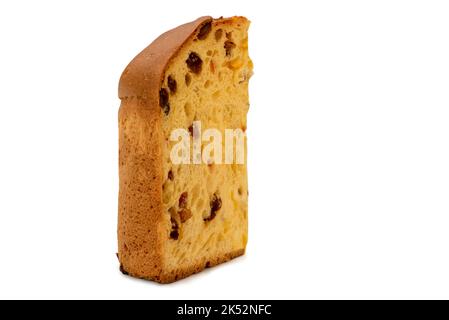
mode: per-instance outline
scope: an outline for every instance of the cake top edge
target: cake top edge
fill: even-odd
[[[246,17],[238,16],[214,19],[210,16],[203,16],[191,22],[181,25],[162,34],[143,50],[127,65],[120,78],[118,93],[119,98],[122,99],[133,97],[151,100],[155,103],[157,102],[159,89],[162,82],[166,67],[172,59],[189,39],[201,32],[201,28],[211,23],[221,24],[248,23],[249,21]]]

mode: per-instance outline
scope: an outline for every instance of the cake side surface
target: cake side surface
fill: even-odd
[[[161,241],[162,237],[159,230],[162,217],[163,208],[160,201],[161,197],[162,169],[161,162],[162,150],[160,146],[162,139],[162,133],[160,129],[160,114],[153,108],[149,108],[145,100],[132,97],[122,100],[119,112],[119,194],[118,227],[118,255],[122,272],[138,277],[150,278],[158,281],[162,270],[163,245]]]

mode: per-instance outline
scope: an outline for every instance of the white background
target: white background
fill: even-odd
[[[147,299],[290,298],[449,298],[449,4],[445,1],[127,1],[1,1],[0,14],[0,298],[143,298]],[[162,32],[203,15],[228,16],[245,15],[253,22],[250,31],[250,53],[255,63],[255,74],[251,81],[251,104],[248,127],[249,143],[250,234],[246,256],[171,285],[162,285],[121,276],[115,255],[118,178],[117,141],[118,79],[127,62]]]

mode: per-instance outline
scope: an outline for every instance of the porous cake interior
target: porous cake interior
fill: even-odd
[[[160,94],[161,98],[161,106],[164,113],[163,129],[166,140],[163,147],[165,181],[163,185],[163,202],[166,214],[164,224],[166,237],[164,262],[164,269],[171,273],[195,266],[206,266],[214,264],[214,260],[245,248],[247,240],[247,194],[246,147],[245,151],[245,164],[173,164],[170,158],[170,153],[176,142],[169,139],[172,129],[185,128],[193,136],[193,121],[200,121],[202,131],[209,128],[219,129],[223,136],[225,129],[241,129],[244,133],[246,129],[246,115],[249,107],[248,94],[248,81],[252,73],[252,63],[248,55],[248,45],[247,30],[250,23],[244,18],[231,18],[215,20],[202,26],[194,36],[181,49],[168,66]],[[223,137],[223,160],[225,139]]]

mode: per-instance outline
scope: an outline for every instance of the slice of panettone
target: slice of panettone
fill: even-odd
[[[243,17],[213,19],[209,17],[203,17],[163,34],[131,61],[120,78],[119,95],[121,103],[119,114],[119,175],[120,179],[118,233],[119,258],[122,271],[132,276],[153,280],[164,283],[171,282],[244,254],[247,241],[247,194],[246,141],[246,115],[249,107],[248,94],[248,81],[252,73],[252,63],[248,55],[248,33],[249,21]],[[226,130],[243,133],[227,139]],[[243,139],[243,156],[237,148],[239,137]],[[205,132],[223,135],[212,139]],[[175,152],[181,146],[186,148],[180,153]],[[180,138],[186,139],[184,144],[180,144]],[[235,143],[229,150],[228,142]],[[210,148],[209,142],[217,148]],[[225,152],[231,150],[231,155]]]

